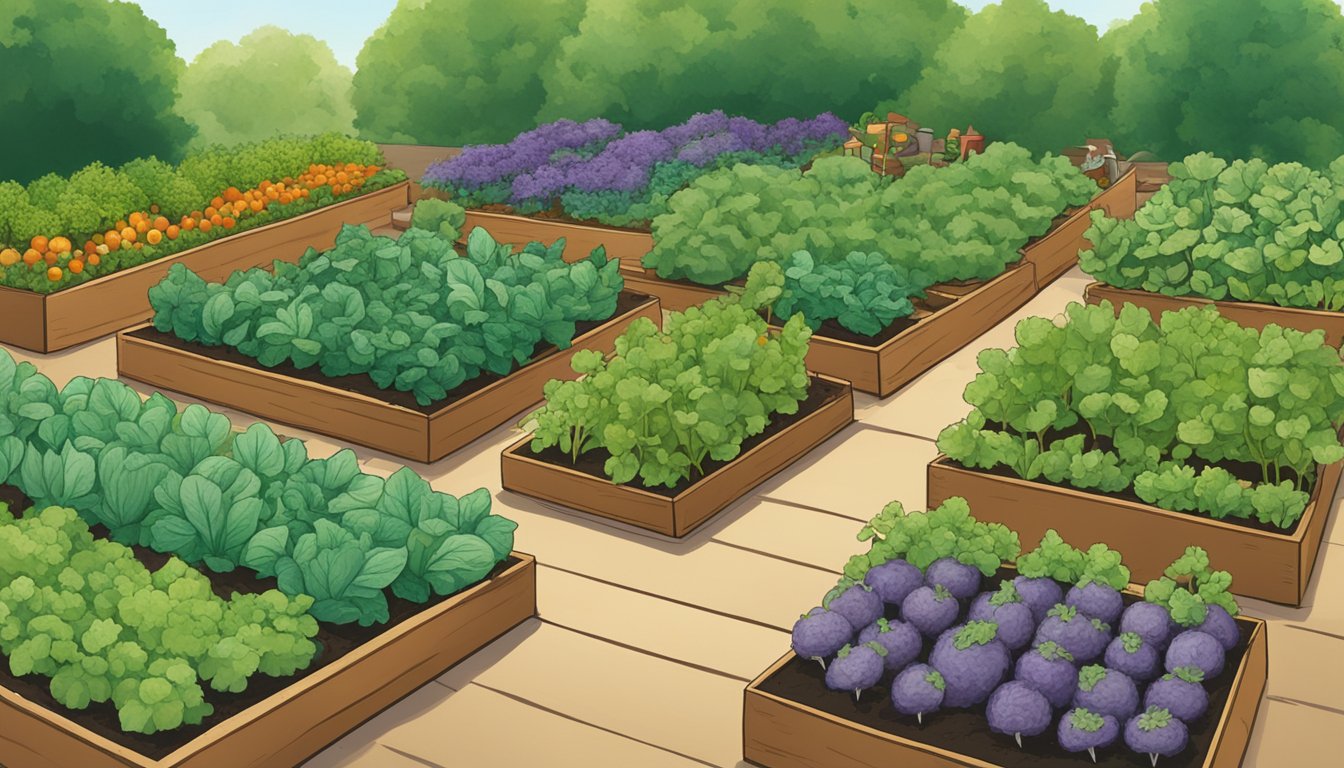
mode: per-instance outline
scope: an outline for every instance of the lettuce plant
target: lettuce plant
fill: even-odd
[[[1344,279],[1339,272],[1344,256],[1340,228],[1344,221],[1340,200],[1344,190],[1344,157],[1322,172],[1294,163],[1269,165],[1260,159],[1228,161],[1200,152],[1168,166],[1171,180],[1128,220],[1110,219],[1095,211],[1087,236],[1094,248],[1080,252],[1080,264],[1087,273],[1113,286],[1171,295],[1266,303],[1282,306],[1344,311]]]
[[[1215,517],[1251,518],[1287,530],[1304,511],[1318,466],[1344,459],[1338,432],[1344,421],[1344,365],[1319,332],[1307,334],[1271,325],[1262,331],[1243,328],[1220,317],[1212,306],[1166,314],[1160,327],[1147,312],[1129,305],[1116,317],[1110,304],[1092,307],[1071,303],[1061,324],[1039,317],[1024,320],[1016,327],[1017,349],[982,351],[978,360],[981,371],[966,389],[965,398],[975,409],[963,420],[943,430],[937,443],[944,454],[968,466],[987,469],[1003,466],[1021,477],[1115,493],[1130,489],[1146,502],[1177,511],[1196,511]]]
[[[147,570],[126,546],[95,538],[74,510],[57,507],[34,510],[18,520],[0,503],[0,619],[0,646],[14,675],[38,674],[51,678],[50,691],[59,703],[76,710],[107,700],[115,705],[123,731],[151,734],[199,722],[214,710],[204,699],[203,683],[218,691],[240,692],[254,675],[287,676],[307,667],[317,655],[317,623],[310,611],[314,599],[303,594],[290,597],[273,590],[224,600],[214,594],[208,579],[175,557],[154,573]]]
[[[968,279],[987,279],[1000,275],[1031,237],[1046,233],[1054,218],[1071,206],[1086,203],[1096,191],[1095,185],[1061,156],[1033,160],[1029,152],[1012,144],[996,144],[965,162],[942,168],[920,165],[896,181],[879,177],[861,159],[844,157],[817,159],[807,172],[768,166],[738,165],[700,177],[670,198],[668,212],[653,220],[654,249],[643,260],[662,277],[717,285],[744,276],[758,260],[782,262],[798,251],[807,251],[817,264],[844,264],[850,253],[879,253],[904,273],[922,273],[929,283]]]

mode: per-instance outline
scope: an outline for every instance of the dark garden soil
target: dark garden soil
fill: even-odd
[[[801,420],[842,396],[845,388],[839,383],[813,377],[809,388],[807,398],[799,403],[799,409],[795,414],[772,417],[765,430],[743,442],[739,456],[746,453],[769,438]],[[529,455],[551,465],[570,468],[596,478],[608,479],[603,467],[610,455],[605,449],[597,448],[580,455],[577,463],[572,462],[568,453],[554,446],[539,452],[533,452],[529,445],[518,449],[522,455]],[[711,460],[704,462],[704,473],[693,473],[692,477],[681,480],[673,489],[663,486],[647,487],[637,477],[624,485],[670,498],[674,497],[705,477],[728,465],[731,461]]]
[[[1263,482],[1260,465],[1254,463],[1229,460],[1209,462],[1192,455],[1182,463],[1186,466],[1192,467],[1197,474],[1207,467],[1214,466],[1224,468],[1236,478],[1254,483]],[[1103,492],[1096,489],[1080,488],[1064,482],[1054,483],[1043,476],[1027,481],[1104,497],[1124,500],[1148,506],[1155,506],[1137,496],[1132,487],[1120,492]],[[1221,521],[1232,525],[1276,534],[1293,535],[1301,523],[1301,517],[1288,527],[1283,528],[1251,518],[1226,517]],[[947,457],[946,463],[968,471],[1008,478],[1021,479],[1017,472],[1005,465],[998,465],[990,469],[970,467]],[[1081,422],[1065,430],[1051,430],[1046,433],[1043,443],[1047,447],[1055,441],[1078,434],[1087,434],[1087,427]],[[1084,451],[1094,450],[1113,451],[1114,445],[1110,437],[1101,434],[1094,439],[1088,434],[1084,444]],[[1015,434],[1012,430],[997,422],[987,422],[984,429]],[[1209,515],[1196,511],[1167,511],[1200,519],[1213,519]],[[1313,493],[1316,477],[1304,481],[1302,489],[1309,494]],[[1281,480],[1296,481],[1298,476],[1290,469],[1286,467]]]
[[[45,708],[69,718],[101,736],[153,759],[161,759],[224,720],[252,706],[352,652],[360,646],[418,614],[448,600],[451,596],[435,596],[427,603],[417,604],[395,596],[387,590],[390,620],[386,623],[363,628],[357,624],[335,625],[319,621],[319,631],[314,640],[320,651],[311,666],[290,677],[276,678],[258,674],[249,679],[247,689],[240,693],[222,693],[211,690],[208,683],[202,683],[206,701],[214,706],[214,713],[198,724],[149,735],[121,732],[117,711],[112,703],[92,704],[85,710],[75,711],[60,705],[49,692],[50,678],[36,674],[17,677],[10,673],[7,661],[0,661],[0,685]],[[202,566],[198,569],[208,577],[216,595],[227,600],[233,593],[255,593],[277,588],[274,579],[259,579],[249,570],[240,568],[230,573],[214,573]],[[133,545],[136,559],[153,572],[163,566],[171,556]],[[11,510],[26,510],[31,502],[13,486],[0,485],[0,502],[9,502]],[[520,561],[512,556],[498,564],[481,582],[464,587],[463,591],[496,577]],[[107,530],[100,525],[92,528],[95,538],[107,538]]]
[[[172,334],[159,331],[151,325],[128,333],[131,337],[152,342],[211,359],[233,363],[255,370],[268,372],[367,396],[374,399],[429,415],[436,413],[465,397],[506,377],[487,371],[449,391],[445,397],[428,405],[420,405],[412,392],[380,388],[367,373],[328,377],[322,374],[319,366],[301,369],[287,361],[273,367],[265,367],[255,359],[227,346],[209,346],[195,342],[185,341]],[[631,311],[651,298],[642,294],[624,290],[618,295],[617,308],[611,317],[618,317]],[[575,339],[612,320],[608,318],[596,321],[584,321],[576,323]],[[557,351],[555,347],[543,341],[534,348],[531,359],[534,360]],[[515,366],[511,374],[524,366]]]
[[[1022,749],[1017,746],[1012,736],[993,733],[987,726],[983,705],[966,710],[944,710],[925,717],[922,726],[914,716],[900,715],[892,706],[889,695],[893,674],[887,673],[876,688],[865,691],[857,704],[852,693],[828,690],[824,682],[825,673],[816,661],[795,658],[759,685],[760,690],[869,728],[1007,768],[1080,768],[1093,765],[1086,752],[1069,753],[1057,746],[1057,716],[1048,730],[1036,737],[1024,737]],[[1168,768],[1194,768],[1202,765],[1211,746],[1216,726],[1227,704],[1236,672],[1247,648],[1252,625],[1247,622],[1238,622],[1242,637],[1237,647],[1227,653],[1225,670],[1218,677],[1206,683],[1210,707],[1203,717],[1190,725],[1190,742],[1186,749],[1176,756],[1159,758],[1158,766]],[[1097,752],[1097,766],[1104,768],[1151,768],[1148,755],[1131,753],[1121,741]],[[1016,574],[1006,570],[983,584],[981,590],[996,590],[999,582]],[[1139,597],[1125,594],[1126,605],[1139,601]],[[958,622],[964,622],[970,605],[968,601]],[[895,608],[888,606],[888,618],[897,618]],[[927,647],[919,660],[926,662],[931,648]]]

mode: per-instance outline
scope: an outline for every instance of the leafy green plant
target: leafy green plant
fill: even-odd
[[[124,382],[77,377],[59,391],[28,363],[18,364],[0,349],[0,433],[0,477],[43,505],[68,504],[90,525],[102,524],[114,542],[147,546],[223,573],[242,566],[265,578],[287,572],[280,589],[293,598],[305,593],[320,599],[315,615],[325,621],[386,622],[386,588],[414,603],[453,593],[485,577],[512,550],[515,523],[492,514],[490,495],[484,489],[460,498],[437,492],[408,468],[387,479],[361,472],[354,453],[345,449],[326,459],[310,459],[301,440],[283,441],[263,423],[235,433],[226,417],[194,404],[182,410],[159,394],[142,401]],[[375,563],[354,594],[320,574],[364,573],[350,552],[380,549]],[[393,562],[399,563],[383,585],[372,587]],[[231,655],[212,662],[225,665]]]
[[[1235,617],[1240,609],[1230,592],[1232,577],[1228,572],[1212,570],[1207,552],[1200,547],[1187,547],[1183,555],[1165,569],[1163,577],[1149,582],[1144,591],[1145,600],[1167,607],[1176,623],[1186,627],[1200,626],[1204,621],[1208,606],[1217,605]]]
[[[844,569],[845,577],[855,581],[863,579],[868,570],[898,558],[904,559],[922,570],[937,560],[950,557],[964,564],[973,566],[986,576],[993,575],[1005,561],[1011,561],[1020,553],[1018,535],[1001,524],[979,522],[972,516],[965,498],[951,497],[932,510],[906,512],[901,502],[893,501],[860,530],[858,540],[871,542],[869,552],[851,557]]]
[[[605,360],[597,352],[581,351],[572,358],[573,370],[585,376],[577,381],[550,380],[545,387],[546,404],[526,419],[537,421],[531,447],[536,452],[555,446],[575,460],[589,451],[605,452],[604,472],[615,483],[627,483],[638,477],[645,486],[672,486],[705,470],[706,460],[729,461],[739,455],[743,441],[762,432],[776,415],[796,413],[810,386],[804,363],[811,332],[797,314],[774,333],[757,313],[763,300],[755,285],[746,295],[721,298],[669,316],[661,333],[650,320],[637,319],[615,343],[615,355]]]
[[[451,221],[426,213],[421,222],[450,228],[448,235],[412,228],[396,239],[372,235],[366,227],[344,227],[330,252],[309,251],[296,265],[277,262],[273,272],[261,269],[236,272],[224,283],[208,283],[182,265],[174,265],[163,281],[149,290],[155,327],[190,342],[231,347],[269,367],[288,361],[301,369],[317,365],[325,376],[367,374],[381,388],[412,392],[422,405],[443,399],[448,392],[488,371],[502,376],[529,361],[542,341],[560,348],[570,347],[578,322],[608,319],[615,311],[623,284],[617,260],[608,260],[600,247],[588,259],[572,264],[563,261],[563,240],[548,247],[533,242],[515,256],[512,246],[495,242],[482,227],[472,230],[464,257],[454,251]]]
[[[852,252],[836,263],[819,263],[806,251],[798,251],[781,262],[785,278],[780,295],[771,310],[784,318],[800,311],[814,332],[827,320],[834,320],[849,331],[870,336],[876,335],[898,318],[909,316],[915,309],[909,298],[922,295],[930,283],[926,277],[892,264],[880,253]],[[769,262],[759,262],[751,268],[753,273]]]
[[[457,240],[465,223],[465,209],[456,203],[432,198],[418,200],[412,212],[412,227],[436,233],[449,240]]]
[[[1129,584],[1130,570],[1122,564],[1122,555],[1102,543],[1095,543],[1085,551],[1077,549],[1065,542],[1054,529],[1049,529],[1034,550],[1022,554],[1016,558],[1016,565],[1020,574],[1028,578],[1050,578],[1065,584],[1083,586],[1094,581],[1117,589],[1123,589]]]
[[[1340,201],[1344,188],[1344,159],[1334,162],[1327,171],[1315,171],[1295,162],[1270,166],[1260,159],[1228,161],[1200,152],[1168,166],[1172,179],[1129,220],[1114,220],[1094,211],[1087,237],[1095,247],[1080,253],[1080,264],[1087,273],[1113,286],[1172,295],[1275,304],[1281,306],[1344,311],[1344,278],[1339,274],[1344,255],[1339,229],[1344,222]]]
[[[1337,431],[1344,420],[1344,364],[1319,333],[1305,334],[1271,325],[1262,331],[1243,328],[1220,317],[1212,306],[1166,314],[1160,327],[1146,311],[1127,305],[1116,318],[1109,302],[1097,307],[1069,304],[1063,324],[1030,317],[1016,326],[1016,349],[983,351],[979,357],[980,372],[964,393],[973,412],[941,433],[937,444],[947,455],[965,465],[985,469],[1005,467],[1021,477],[1113,492],[1131,489],[1143,500],[1176,511],[1197,511],[1216,517],[1252,518],[1282,528],[1291,528],[1307,505],[1317,465],[1344,459]]]
[[[84,709],[91,703],[113,701],[124,731],[150,734],[201,722],[214,708],[204,700],[203,681],[217,691],[242,692],[253,675],[286,676],[307,667],[317,655],[317,623],[310,611],[314,599],[297,593],[292,598],[274,590],[219,599],[204,576],[175,557],[154,573],[146,569],[127,546],[95,538],[74,510],[52,506],[17,519],[0,503],[0,593],[0,649],[7,657],[12,675],[39,674],[51,678],[50,691],[59,703],[74,709]]]
[[[798,251],[807,251],[817,264],[843,264],[850,253],[881,253],[894,266],[908,274],[920,274],[930,283],[966,279],[987,279],[1001,274],[1031,237],[1046,233],[1053,219],[1070,206],[1086,203],[1097,190],[1066,158],[1048,156],[1036,162],[1026,150],[1011,144],[996,144],[965,162],[942,168],[921,165],[895,181],[874,175],[866,163],[856,158],[820,158],[805,172],[766,166],[737,165],[699,178],[670,198],[669,212],[653,220],[654,249],[643,260],[662,277],[716,285],[744,276],[758,260],[783,262]]]

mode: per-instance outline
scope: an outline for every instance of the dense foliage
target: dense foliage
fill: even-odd
[[[362,135],[381,142],[458,146],[474,143],[503,141],[518,131],[520,124],[532,124],[546,97],[541,75],[553,63],[561,40],[573,34],[586,6],[584,0],[488,0],[424,0],[398,3],[383,26],[372,32],[358,56],[352,98],[357,111],[356,126]]]
[[[582,262],[565,263],[562,240],[548,247],[533,242],[515,256],[511,245],[496,243],[482,227],[471,231],[464,256],[454,250],[456,231],[436,232],[412,228],[396,239],[372,235],[366,226],[345,226],[330,251],[309,250],[297,264],[276,262],[273,271],[259,268],[233,273],[224,283],[208,283],[179,263],[149,293],[156,328],[188,341],[232,347],[269,368],[287,361],[302,369],[317,366],[326,377],[367,373],[380,388],[412,392],[422,405],[443,399],[448,392],[488,371],[502,376],[531,361],[539,342],[568,348],[581,321],[605,320],[614,314],[623,284],[618,260],[608,260],[600,247]]]
[[[1063,156],[1033,160],[1028,150],[1010,144],[996,144],[967,161],[940,168],[920,165],[895,181],[872,174],[867,163],[856,158],[821,158],[806,172],[776,167],[739,165],[700,177],[670,199],[668,213],[653,220],[654,249],[644,258],[645,266],[655,269],[660,277],[715,285],[746,275],[753,263],[764,260],[782,262],[798,251],[808,251],[817,265],[843,262],[852,252],[881,253],[897,268],[920,272],[928,282],[997,277],[1031,237],[1046,233],[1053,219],[1069,207],[1086,203],[1096,192],[1096,186]]]
[[[427,482],[405,467],[386,479],[361,472],[354,453],[345,449],[326,459],[310,459],[301,440],[282,441],[263,423],[235,433],[227,417],[195,404],[182,409],[158,393],[143,401],[134,390],[117,380],[76,377],[60,390],[29,363],[18,363],[0,349],[0,484],[10,483],[34,500],[36,507],[69,506],[88,523],[106,526],[113,541],[152,547],[223,573],[242,566],[265,576],[276,574],[282,593],[313,596],[312,615],[323,621],[369,625],[389,620],[385,588],[406,599],[423,602],[432,594],[448,594],[485,577],[511,551],[515,523],[490,513],[490,495],[483,489],[458,499],[432,490]]]
[[[981,373],[967,386],[965,398],[974,408],[966,419],[943,430],[937,442],[943,453],[967,466],[985,469],[1005,468],[1017,476],[1112,493],[1131,491],[1144,501],[1166,509],[1198,512],[1217,518],[1251,518],[1282,529],[1292,528],[1307,505],[1317,466],[1344,459],[1337,433],[1344,420],[1344,368],[1338,352],[1324,344],[1321,332],[1307,334],[1270,325],[1261,333],[1222,319],[1212,306],[1165,314],[1160,327],[1145,310],[1127,304],[1118,317],[1107,301],[1099,306],[1069,305],[1062,326],[1044,318],[1028,318],[1017,324],[1017,348],[984,350],[978,358]]]
[[[598,118],[580,124],[564,119],[522,133],[505,144],[469,146],[459,155],[428,167],[422,184],[450,192],[456,200],[469,207],[506,203],[522,214],[558,207],[572,217],[620,226],[643,224],[666,210],[668,197],[703,174],[739,163],[796,168],[820,152],[838,148],[846,135],[846,123],[828,112],[804,121],[790,118],[768,125],[714,110],[662,130],[626,132],[620,125]]]
[[[1113,220],[1095,212],[1088,238],[1095,246],[1079,255],[1083,270],[1112,286],[1180,296],[1188,295],[1344,312],[1344,245],[1340,244],[1344,219],[1344,159],[1334,161],[1327,172],[1314,171],[1294,162],[1271,166],[1258,159],[1230,163],[1202,152],[1170,165],[1171,182],[1158,191],[1130,220]]]
[[[309,35],[294,34],[274,26],[261,26],[237,41],[221,40],[206,48],[189,63],[180,81],[181,97],[176,110],[198,127],[196,141],[205,144],[227,144],[268,139],[276,134],[277,124],[285,128],[300,127],[307,132],[353,134],[355,113],[351,101],[352,73],[338,62],[328,44]]]
[[[810,388],[804,361],[811,333],[798,314],[773,332],[758,314],[763,298],[750,291],[744,295],[721,298],[667,317],[662,332],[649,319],[637,319],[615,343],[615,354],[608,359],[593,350],[575,353],[571,367],[585,377],[576,381],[551,380],[545,387],[546,404],[526,419],[537,422],[531,446],[535,452],[555,446],[575,460],[582,454],[596,450],[606,454],[604,471],[616,484],[638,480],[644,485],[674,487],[681,481],[704,473],[706,460],[729,461],[739,455],[743,441],[764,431],[776,415],[796,413]]]
[[[148,19],[136,4],[89,0],[6,0],[0,15],[0,71],[5,73],[5,85],[0,91],[0,112],[8,116],[0,149],[0,179],[12,178],[25,183],[46,173],[69,174],[94,161],[117,165],[150,154],[176,159],[192,134],[191,126],[173,111],[183,65],[164,29]]]
[[[966,118],[984,135],[1021,144],[1036,152],[1054,152],[1083,143],[1087,137],[1109,135],[1110,82],[1095,29],[1082,19],[1053,9],[1043,0],[1004,0],[973,14],[943,42],[918,81],[894,100],[899,112],[921,116],[936,125],[953,125]]]
[[[176,167],[152,157],[133,160],[116,169],[95,162],[67,178],[51,173],[25,185],[0,181],[0,284],[41,292],[51,292],[182,251],[225,236],[305,213],[347,198],[404,181],[403,172],[384,169],[382,155],[375,144],[334,134],[305,138],[280,138],[230,147],[214,146],[191,153]]]
[[[840,114],[856,114],[871,105],[874,93],[902,93],[916,81],[938,46],[967,15],[953,0],[850,0],[841,4],[794,0],[695,0],[670,7],[660,0],[589,0],[576,34],[561,42],[555,61],[541,71],[547,99],[539,119],[606,117],[638,129],[655,128],[685,119],[692,113],[720,109],[766,121],[832,110]],[[806,50],[806,57],[787,53]]]
[[[111,700],[117,709],[122,731],[150,734],[201,722],[214,708],[203,700],[202,680],[218,691],[241,692],[256,673],[283,678],[307,667],[317,654],[317,622],[309,612],[314,600],[305,594],[289,597],[275,590],[217,598],[208,579],[175,557],[153,573],[140,563],[128,546],[96,538],[74,510],[52,506],[17,519],[0,503],[0,616],[0,649],[8,658],[8,671],[17,676],[36,674],[51,678],[50,691],[58,702],[75,710]]]
[[[924,724],[947,710],[971,711],[984,719],[980,727],[1013,739],[1090,755],[1119,748],[1156,760],[1183,753],[1190,744],[1190,728],[1205,726],[1210,712],[1209,691],[1238,671],[1232,655],[1243,645],[1229,573],[1212,570],[1206,551],[1192,546],[1144,590],[1144,600],[1124,594],[1130,574],[1120,555],[1099,542],[1085,551],[1072,547],[1050,529],[1034,551],[1018,555],[1018,535],[1000,525],[985,525],[971,516],[965,500],[954,496],[930,512],[907,512],[894,501],[859,531],[858,540],[871,542],[869,553],[852,558],[835,588],[795,623],[792,633],[793,664],[821,663],[831,713],[842,716],[889,705],[898,721]],[[999,567],[1016,557],[1019,575],[1004,574]],[[888,702],[863,703],[874,690]]]
[[[1158,0],[1144,4],[1133,19],[1110,30],[1102,41],[1111,64],[1078,65],[1114,67],[1115,105],[1111,115],[1111,137],[1132,152],[1143,148],[1168,161],[1201,150],[1232,158],[1260,157],[1270,162],[1298,161],[1322,168],[1344,152],[1344,16],[1333,0]]]

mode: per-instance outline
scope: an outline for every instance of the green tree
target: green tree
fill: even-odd
[[[188,66],[181,80],[181,97],[177,111],[198,126],[198,142],[229,144],[262,140],[283,133],[314,134],[328,132],[352,133],[355,114],[351,101],[351,72],[338,63],[328,44],[309,35],[297,35],[273,26],[264,26],[243,37],[238,43],[220,41],[203,50]]]
[[[545,98],[540,73],[551,66],[558,43],[575,31],[584,4],[583,0],[402,0],[385,23],[367,40],[357,60],[353,98],[357,113],[355,124],[363,136],[379,141],[448,145],[502,141],[530,127]]]
[[[1056,152],[1081,143],[1089,136],[1106,137],[1112,83],[1095,28],[1080,18],[1061,11],[1052,11],[1044,0],[1004,0],[999,4],[986,6],[949,37],[926,68],[917,84],[896,102],[904,113],[923,124],[944,128],[972,126],[991,139],[1013,141],[1037,152]]]
[[[900,92],[913,83],[938,45],[965,17],[966,11],[951,0],[850,0],[840,3],[811,0],[690,0],[672,5],[660,0],[589,0],[578,34],[562,43],[557,61],[543,73],[548,99],[539,119],[607,117],[631,128],[659,128],[679,122],[694,113],[718,109],[763,120],[809,116],[826,111],[855,117],[887,93]]]
[[[5,0],[0,5],[0,115],[4,115],[3,140],[0,144],[0,179],[30,180],[49,172],[68,174],[95,160],[115,165],[141,155],[176,158],[192,135],[191,127],[173,111],[182,64],[164,30],[146,17],[136,4],[101,0]]]
[[[1115,78],[1114,138],[1127,148],[1150,150],[1162,159],[1175,160],[1200,150],[1231,158],[1260,157],[1270,161],[1298,161],[1322,167],[1344,153],[1344,21],[1337,3],[1328,0],[1156,0],[1145,5],[1134,19],[1109,31],[1102,42],[1118,60]]]

